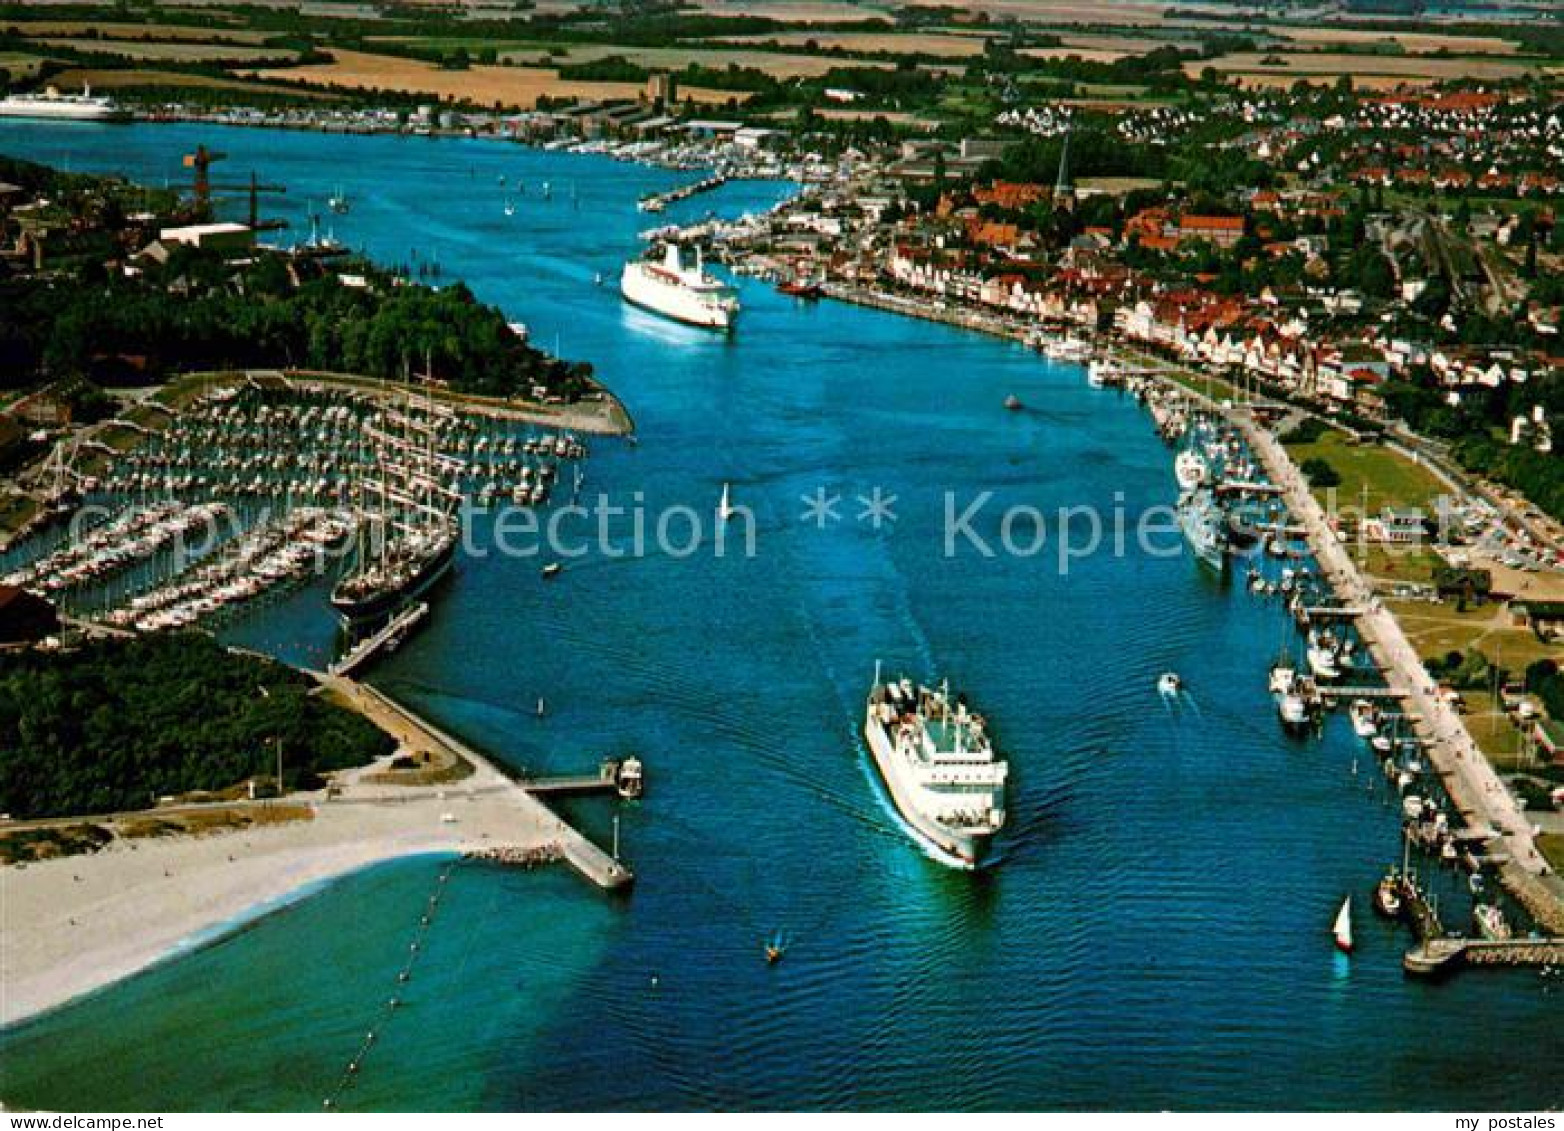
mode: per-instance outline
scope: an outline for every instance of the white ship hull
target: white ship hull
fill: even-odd
[[[992,839],[992,831],[954,829],[924,813],[922,791],[898,756],[885,730],[870,713],[866,718],[864,730],[865,738],[879,774],[901,818],[919,840],[932,850],[937,860],[950,866],[969,870],[977,868],[988,857]]]
[[[94,102],[79,102],[34,98],[9,98],[0,100],[0,118],[17,118],[58,121],[101,122],[116,122],[129,120],[128,112],[118,107]]]
[[[621,293],[627,301],[677,321],[704,328],[726,331],[732,330],[736,311],[704,294],[665,277],[657,266],[643,262],[633,262],[625,265],[621,278]]]

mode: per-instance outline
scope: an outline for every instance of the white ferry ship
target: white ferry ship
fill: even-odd
[[[129,112],[105,96],[93,96],[89,87],[81,94],[63,94],[51,85],[41,94],[12,94],[0,100],[0,117],[99,122],[125,121],[130,118]]]
[[[701,262],[698,250],[693,265],[686,266],[678,244],[668,243],[661,263],[646,259],[627,262],[621,275],[621,293],[626,300],[675,320],[702,327],[727,331],[732,329],[741,308],[732,288],[706,271]]]
[[[935,689],[903,679],[882,683],[878,666],[868,699],[863,733],[880,775],[903,821],[943,864],[973,870],[988,857],[993,837],[1004,824],[1008,763],[995,754],[982,717],[970,711],[962,697],[951,698],[948,684]]]

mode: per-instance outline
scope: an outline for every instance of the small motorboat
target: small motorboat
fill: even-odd
[[[1344,901],[1334,922],[1333,929],[1334,942],[1338,950],[1345,954],[1351,954],[1354,948],[1351,924],[1351,898],[1349,894]]]
[[[557,562],[551,562],[542,567],[541,571],[541,576],[546,579],[550,579],[555,577],[562,571],[563,567],[561,563]]]
[[[1363,699],[1353,701],[1350,710],[1353,728],[1358,737],[1365,739],[1372,739],[1378,731],[1375,709],[1370,701]]]
[[[1399,918],[1402,913],[1404,905],[1401,897],[1399,876],[1392,869],[1377,885],[1374,898],[1374,909],[1385,918]]]
[[[782,933],[778,932],[764,944],[764,950],[765,960],[768,965],[775,965],[784,957],[786,950],[785,940]]]
[[[1157,683],[1157,688],[1160,694],[1167,698],[1177,697],[1182,688],[1182,679],[1176,672],[1168,671],[1159,676]]]
[[[1510,939],[1513,933],[1501,910],[1494,904],[1477,904],[1473,910],[1473,916],[1477,927],[1482,937],[1491,941],[1502,941]]]
[[[819,299],[823,294],[823,287],[818,281],[791,280],[780,284],[777,289],[782,294],[811,301]]]
[[[1010,394],[1004,399],[1003,406],[1007,411],[1019,411],[1023,406],[1021,401],[1015,394]]]

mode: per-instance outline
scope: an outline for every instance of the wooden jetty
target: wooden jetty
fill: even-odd
[[[1355,620],[1363,615],[1365,610],[1358,606],[1342,605],[1344,606],[1300,606],[1297,611],[1299,616],[1304,622],[1338,620]]]
[[[1342,700],[1362,699],[1370,701],[1401,701],[1407,698],[1406,690],[1398,687],[1323,684],[1320,688],[1322,698],[1334,702]],[[1415,721],[1417,717],[1414,713],[1401,716],[1410,721]]]
[[[1218,495],[1237,494],[1255,496],[1279,496],[1283,494],[1283,488],[1274,484],[1262,482],[1238,480],[1224,480],[1216,485],[1216,491]]]
[[[621,762],[616,759],[606,759],[600,765],[596,773],[590,773],[524,777],[518,778],[517,783],[528,792],[538,797],[557,797],[584,796],[623,792],[620,776]]]
[[[1414,976],[1431,977],[1451,972],[1464,966],[1509,966],[1564,967],[1564,937],[1500,940],[1449,938],[1430,939],[1407,951],[1403,958],[1403,971]]]
[[[526,806],[537,806],[549,813],[554,822],[553,833],[565,860],[584,876],[605,890],[624,889],[634,882],[633,872],[613,855],[597,846],[578,830],[553,813],[538,796],[504,767],[491,761],[376,688],[338,676],[326,677],[326,683],[342,688],[355,698],[363,700],[393,714],[431,743],[439,745],[476,764],[490,767],[516,784],[517,802]]]
[[[427,617],[431,607],[425,602],[418,602],[401,611],[379,630],[355,645],[329,668],[330,674],[337,676],[350,676],[372,660],[383,650],[393,649],[418,625]]]

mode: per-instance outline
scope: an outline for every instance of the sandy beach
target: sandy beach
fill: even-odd
[[[548,809],[493,768],[464,750],[476,771],[453,786],[381,785],[364,779],[383,764],[348,773],[339,779],[340,794],[327,800],[322,793],[291,797],[290,803],[309,803],[314,818],[207,835],[118,839],[97,853],[0,868],[0,1024],[12,1024],[139,971],[207,937],[213,930],[286,900],[289,896],[367,866],[410,855],[545,846],[575,837]],[[441,743],[373,701],[358,705],[404,742],[416,741],[425,749]]]

